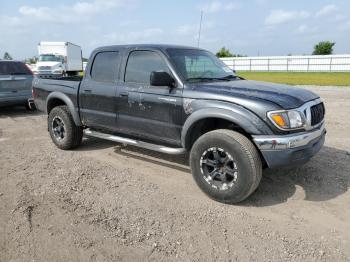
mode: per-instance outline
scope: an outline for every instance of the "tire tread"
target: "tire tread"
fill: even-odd
[[[50,124],[49,123],[49,128],[50,134],[53,140],[57,147],[61,149],[66,150],[73,149],[77,147],[81,144],[83,133],[82,127],[78,126],[76,126],[72,116],[67,106],[63,105],[65,106],[58,106],[52,109],[49,114],[49,122],[50,120],[52,115],[57,115],[62,117],[67,118],[68,122],[65,127],[66,127],[66,132],[71,134],[71,136],[62,144],[57,143],[53,137],[52,136]]]
[[[252,170],[250,178],[249,186],[241,195],[237,196],[232,196],[231,198],[223,199],[219,199],[215,197],[210,195],[210,190],[204,189],[200,186],[203,191],[210,197],[215,200],[226,203],[232,203],[230,204],[241,202],[254,192],[257,188],[261,180],[262,174],[262,164],[260,156],[256,148],[252,142],[247,137],[242,134],[232,130],[226,129],[218,129],[206,133],[197,139],[192,148],[190,158],[191,168],[194,173],[193,165],[195,165],[192,159],[199,152],[195,152],[201,143],[206,143],[207,140],[218,138],[227,137],[228,140],[233,140],[239,145],[241,149],[245,154],[249,163],[251,170]],[[198,183],[196,179],[194,180]]]

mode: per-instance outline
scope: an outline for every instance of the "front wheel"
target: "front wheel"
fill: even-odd
[[[83,133],[82,127],[75,125],[73,118],[67,106],[59,106],[52,109],[49,114],[48,121],[48,125],[49,131],[51,138],[57,147],[61,149],[66,150],[75,148],[81,144]]]
[[[193,145],[190,155],[190,163],[193,177],[200,189],[213,199],[220,202],[227,203],[238,203],[245,199],[255,191],[260,182],[262,174],[262,165],[260,157],[256,149],[250,140],[241,134],[231,130],[226,130],[222,129],[209,132],[201,136]]]

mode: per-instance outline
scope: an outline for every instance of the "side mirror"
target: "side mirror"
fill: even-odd
[[[161,71],[152,71],[150,77],[150,84],[153,86],[164,86],[173,87],[175,82],[175,81],[171,75],[169,73]]]

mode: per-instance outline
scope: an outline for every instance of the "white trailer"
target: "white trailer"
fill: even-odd
[[[82,51],[80,46],[73,44],[69,42],[40,42],[38,45],[39,58],[35,68],[34,73],[40,76],[45,76],[47,77],[63,75],[63,76],[70,75],[76,75],[83,70],[82,55]]]

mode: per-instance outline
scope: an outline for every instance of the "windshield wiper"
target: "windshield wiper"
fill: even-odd
[[[221,78],[221,79],[225,79],[229,80],[234,79],[244,79],[236,75],[228,75],[226,76]]]
[[[220,77],[199,77],[189,78],[185,80],[188,81],[199,80],[210,81],[230,81],[234,79],[244,79],[240,77],[235,75],[226,75],[228,76]]]
[[[238,80],[246,80],[246,79],[240,76],[236,75],[232,75],[233,78],[232,79],[234,78]]]
[[[195,77],[193,78],[187,78],[186,81],[193,81],[197,80],[202,81],[200,80],[209,81],[230,81],[230,79],[225,78],[221,78],[205,77]]]

